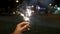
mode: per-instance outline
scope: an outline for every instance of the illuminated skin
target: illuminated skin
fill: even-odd
[[[17,24],[17,26],[15,30],[12,34],[23,34],[21,33],[27,30],[29,30],[31,29],[27,27],[29,27],[29,22],[24,22]]]

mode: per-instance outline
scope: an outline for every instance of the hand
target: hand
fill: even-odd
[[[12,34],[20,34],[25,31],[28,30],[29,30],[31,29],[27,27],[29,27],[29,22],[23,22],[18,24],[17,25],[17,26],[15,30]]]

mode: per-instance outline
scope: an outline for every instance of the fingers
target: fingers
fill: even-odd
[[[22,27],[29,26],[29,22],[23,22],[19,25]]]
[[[28,30],[29,32],[30,28],[27,28],[22,31],[27,31]]]
[[[22,22],[17,25],[23,27],[25,25],[29,24],[29,22]]]
[[[28,23],[22,27],[22,30],[27,29],[29,27],[29,23]]]
[[[18,24],[16,28],[16,30],[17,30],[21,32],[28,30],[30,30],[29,25],[31,23],[27,22],[22,22]]]
[[[17,25],[17,26],[14,32],[13,31],[14,34],[17,33],[21,33],[27,30],[30,30],[29,25],[31,23],[27,22],[22,22],[18,24]]]
[[[22,22],[17,25],[17,26],[21,28],[19,29],[23,29],[21,30],[28,28],[30,23],[28,22]]]

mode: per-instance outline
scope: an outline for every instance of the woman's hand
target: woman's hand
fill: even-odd
[[[22,22],[18,24],[17,25],[17,26],[15,30],[12,34],[23,34],[21,33],[27,30],[29,30],[31,29],[27,27],[29,27],[29,22]]]

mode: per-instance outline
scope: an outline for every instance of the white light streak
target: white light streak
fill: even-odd
[[[24,14],[20,13],[20,15],[24,17]]]
[[[19,14],[23,17],[24,21],[29,21],[29,18],[25,16],[23,16],[25,15],[21,13]]]
[[[24,17],[25,22],[26,21],[29,21],[29,18],[28,17]]]
[[[33,14],[31,13],[35,11],[32,11],[30,7],[28,9],[27,7],[25,14],[21,13],[19,14],[22,16],[23,16],[24,21],[30,21],[30,16]]]
[[[30,17],[32,12],[31,11],[30,9],[26,9],[26,16],[29,16]]]

